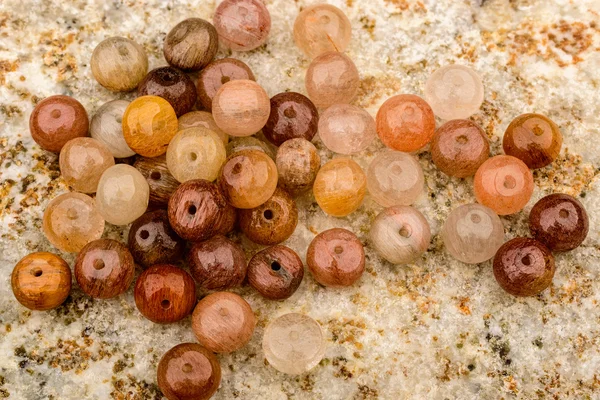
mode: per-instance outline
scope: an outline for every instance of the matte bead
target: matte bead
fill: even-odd
[[[218,33],[220,41],[225,47],[235,51],[247,51],[255,49],[265,43],[268,37],[271,26],[271,17],[269,11],[261,1],[257,0],[225,0],[220,3],[215,12],[213,20],[214,25]]]
[[[305,83],[308,96],[318,108],[327,108],[335,104],[340,104],[351,103],[356,97],[360,81],[358,70],[355,65],[349,57],[342,53],[334,52],[327,52],[318,56],[312,61],[307,70],[305,78]]]
[[[29,309],[43,311],[55,308],[61,305],[66,299],[70,293],[72,280],[71,271],[68,264],[60,257],[54,254],[46,252],[36,252],[28,255],[21,259],[14,268],[11,277],[11,284],[13,293],[18,302]]]
[[[375,121],[371,115],[362,108],[347,104],[335,104],[330,107],[320,116],[319,123],[319,136],[327,148],[337,153],[348,155],[352,154],[365,150],[373,141],[377,137]]]
[[[145,214],[133,222],[128,235],[128,246],[131,253],[136,262],[144,267],[148,267],[157,264],[173,263],[177,261],[182,257],[185,247],[185,242],[180,238],[176,234],[169,224],[167,211],[163,210],[156,210]]]
[[[249,67],[242,61],[232,58],[223,58],[212,62],[205,67],[199,74],[197,85],[198,100],[202,107],[207,110],[212,110],[212,102],[215,95],[222,85],[230,81],[237,80],[248,80],[255,81],[254,75]]]
[[[127,144],[124,138],[123,133],[122,121],[125,111],[131,102],[124,100],[113,100],[102,105],[94,115],[91,121],[90,128],[90,136],[100,141],[106,145],[115,158],[127,158],[136,154]]]
[[[255,82],[250,80],[234,80],[224,84],[217,92],[213,99],[212,107],[213,117],[218,127],[231,136],[249,136],[255,134],[263,128],[269,117],[270,113],[270,100],[267,94],[263,88]]]
[[[96,204],[98,211],[104,218],[108,222],[114,225],[127,225],[145,213],[149,203],[149,186],[145,178],[138,170],[131,166],[124,164],[118,164],[105,171],[100,180],[96,196]]]
[[[273,146],[264,141],[260,140],[253,136],[246,137],[235,137],[230,141],[226,147],[226,153],[228,157],[237,152],[244,150],[257,150],[263,152],[269,156],[270,158],[275,159],[275,151]]]
[[[391,150],[385,150],[378,153],[369,166],[367,173],[367,188],[372,198],[379,204],[384,207],[390,207],[396,205],[410,205],[414,203],[424,191],[424,175],[421,165],[415,157],[409,154]]]
[[[170,198],[174,191],[178,188],[180,183],[171,175],[168,168],[165,155],[151,158],[141,157],[137,159],[133,166],[139,171],[146,180],[149,186],[150,193],[149,198],[149,204],[154,207],[164,208],[168,203]]]
[[[302,138],[311,141],[317,131],[319,118],[317,109],[310,99],[300,93],[292,92],[286,92],[278,94],[271,98],[270,103],[270,115],[262,131],[266,138],[272,143],[279,146],[286,141],[295,138]]]
[[[278,245],[267,248],[255,254],[249,262],[247,274],[248,283],[258,291],[263,297],[273,300],[283,300],[292,296],[298,288],[304,276],[304,268],[301,260],[297,254],[291,249],[285,246]]]
[[[189,76],[174,67],[162,67],[150,71],[138,86],[138,96],[152,95],[161,97],[169,102],[178,117],[192,110],[197,100],[196,86]]]
[[[279,178],[278,182],[281,187],[293,196],[297,196],[309,190],[313,184],[321,165],[320,157],[316,148],[312,143],[304,139],[297,138],[289,140],[283,143],[278,149],[276,159],[276,165],[278,172]]]
[[[92,73],[97,82],[107,89],[114,91],[130,91],[136,88],[146,75],[148,70],[148,58],[143,47],[131,40],[123,37],[111,37],[99,43],[94,50],[91,59],[91,67]]]
[[[189,253],[187,259],[191,274],[200,287],[209,290],[223,290],[235,287],[240,286],[246,277],[247,265],[244,251],[240,246],[229,239],[221,235],[217,235],[207,240],[194,244]]]
[[[366,192],[366,175],[358,164],[349,158],[337,158],[329,161],[320,169],[316,177],[313,188],[313,192],[316,200],[322,210],[328,214],[337,217],[343,217],[348,215],[357,210],[362,203]]]
[[[189,18],[178,23],[167,35],[164,42],[163,49],[164,56],[167,62],[172,66],[187,71],[198,71],[212,61],[218,49],[218,36],[214,26],[207,21],[199,18]]]
[[[323,53],[332,51],[343,52],[345,51],[350,41],[352,28],[349,20],[342,10],[330,4],[317,4],[312,6],[307,7],[300,12],[295,20],[293,32],[296,45],[309,57],[313,58]]]
[[[189,128],[200,127],[208,129],[212,131],[218,135],[226,146],[229,141],[229,135],[220,129],[216,124],[210,112],[202,111],[191,111],[179,117],[178,122],[178,127],[179,131]]]
[[[86,137],[81,137],[73,139],[66,143],[60,153],[59,160],[60,172],[66,183],[76,191],[87,193],[95,193],[101,176],[105,170],[116,164],[113,156],[109,149],[101,142],[95,139]]]

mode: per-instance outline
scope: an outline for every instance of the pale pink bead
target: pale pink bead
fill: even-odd
[[[359,152],[367,148],[377,136],[375,121],[373,117],[366,111],[359,107],[347,104],[337,104],[328,108],[319,118],[318,131],[321,139],[327,148],[337,153],[344,154],[351,154]]]
[[[355,65],[349,57],[342,53],[334,52],[328,52],[320,55],[312,61],[307,70],[305,78],[305,83],[308,96],[318,108],[327,108],[334,104],[338,104],[351,103],[356,97],[359,85],[359,74]]]
[[[390,207],[394,205],[412,205],[416,200],[424,191],[424,176],[422,168],[417,159],[413,156],[406,153],[390,150],[379,152],[369,166],[367,174],[367,188],[372,198],[379,204],[385,207]]]

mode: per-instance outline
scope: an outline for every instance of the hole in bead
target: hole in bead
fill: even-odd
[[[569,212],[567,210],[563,209],[562,208],[559,212],[559,216],[562,218],[568,218],[569,216]]]
[[[57,119],[58,117],[59,119],[61,115],[61,111],[57,109],[56,109],[51,112],[51,117]]]
[[[198,157],[197,153],[193,152],[189,154],[189,157],[191,161],[196,161]]]
[[[142,230],[140,233],[140,237],[145,240],[146,239],[148,239],[150,235],[148,231],[146,230]]]
[[[468,138],[464,135],[461,135],[456,138],[456,142],[460,144],[466,144],[468,142]]]
[[[191,215],[195,215],[197,211],[197,207],[194,205],[190,205],[188,208],[188,213]]]
[[[343,253],[343,247],[341,246],[337,246],[334,248],[334,252],[337,254],[339,254]]]
[[[121,116],[117,116],[115,120],[117,123],[121,124],[122,122],[122,118]]]
[[[504,187],[507,189],[514,189],[516,185],[516,181],[514,177],[510,176],[506,176],[504,182]]]
[[[37,269],[32,270],[32,272],[31,272],[33,276],[38,277],[42,276],[43,272],[41,269],[37,268]]]
[[[277,261],[273,261],[271,264],[271,269],[274,271],[279,271],[281,268],[281,266],[279,262]]]
[[[264,218],[268,220],[269,220],[273,219],[274,215],[272,210],[268,209],[263,212],[263,214]]]
[[[404,115],[409,117],[415,114],[415,110],[413,106],[406,106],[404,110]]]
[[[319,17],[319,22],[324,25],[330,23],[331,19],[328,15],[323,15]]]
[[[471,216],[470,218],[473,223],[477,224],[481,222],[481,216],[477,214],[471,214]]]
[[[243,18],[247,16],[249,12],[249,11],[246,7],[240,6],[238,9],[238,15],[242,17]]]
[[[411,236],[411,232],[410,227],[406,226],[402,226],[400,230],[399,231],[399,235],[404,238],[408,238]]]
[[[161,174],[159,171],[153,171],[150,176],[152,180],[160,180],[162,175]]]
[[[299,339],[300,335],[298,331],[292,331],[289,333],[289,337],[290,339],[295,341]]]
[[[398,163],[393,163],[390,169],[392,174],[398,176],[402,174],[403,172],[403,170],[400,164]]]
[[[192,372],[193,368],[193,366],[189,363],[185,363],[182,367],[182,372],[187,373],[188,373]]]
[[[163,81],[170,83],[174,81],[175,80],[175,76],[169,71],[167,71],[167,72],[163,74]]]
[[[237,163],[233,166],[232,173],[237,175],[237,174],[241,173],[242,168],[242,164],[241,163]]]
[[[527,266],[531,265],[532,261],[530,256],[528,255],[527,255],[523,257],[521,261],[523,265]]]
[[[120,46],[118,50],[119,54],[120,55],[124,57],[128,55],[129,53],[128,49],[124,46]]]
[[[71,209],[68,210],[66,214],[67,218],[71,220],[74,220],[78,218],[78,213],[76,209],[71,208]]]
[[[536,125],[532,128],[532,132],[537,136],[542,136],[544,133],[544,129],[542,129],[539,125]]]
[[[166,299],[161,301],[161,307],[164,309],[168,309],[170,306],[170,301]]]
[[[230,81],[232,79],[228,76],[222,76],[221,79],[221,84],[224,84]]]
[[[294,108],[290,106],[291,107],[286,108],[283,113],[285,117],[290,118],[295,118],[297,114]]]
[[[227,308],[223,307],[222,306],[219,310],[219,314],[223,317],[227,317],[229,314],[229,310]]]
[[[102,270],[104,267],[105,269],[105,264],[103,260],[101,259],[96,259],[93,264],[94,269],[97,270]]]

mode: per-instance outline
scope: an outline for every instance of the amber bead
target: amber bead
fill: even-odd
[[[151,70],[138,87],[138,96],[152,95],[161,97],[169,102],[178,117],[192,110],[196,102],[197,95],[195,83],[186,74],[175,68],[171,67],[163,67]]]
[[[493,270],[495,278],[501,287],[507,292],[516,296],[534,296],[547,288],[551,284],[555,271],[555,263],[553,255],[545,245],[534,239],[519,237],[509,241],[500,247],[495,256],[493,262]]]
[[[317,131],[319,118],[317,109],[310,99],[300,93],[292,92],[285,92],[278,94],[271,98],[270,103],[271,107],[270,116],[262,130],[264,135],[269,141],[277,146],[288,140],[295,138],[302,138],[311,141]]]
[[[543,243],[552,251],[565,251],[572,250],[579,246],[585,239],[589,230],[589,219],[586,211],[582,204],[576,199],[570,195],[556,193],[546,196],[537,202],[532,209],[529,216],[529,224],[530,230],[535,239]]]
[[[218,36],[214,26],[207,21],[199,18],[189,18],[177,24],[167,35],[164,42],[163,49],[164,56],[167,62],[172,66],[187,71],[198,71],[212,61],[218,49]]]
[[[126,291],[133,281],[135,272],[135,266],[133,257],[126,246],[114,240],[108,239],[100,239],[89,243],[81,250],[76,259],[74,269],[74,274],[77,282],[80,287],[85,293],[94,298],[106,299],[118,296]]]
[[[221,370],[219,362],[213,353],[196,343],[182,343],[169,350],[160,360],[157,371],[157,383],[163,395],[169,400],[209,400],[217,390],[221,381]]]
[[[113,100],[102,105],[92,118],[90,126],[90,136],[100,141],[107,146],[115,158],[127,158],[136,154],[127,144],[124,138],[122,122],[123,116],[130,102],[125,100]]]
[[[239,151],[246,150],[257,150],[263,152],[269,156],[270,158],[275,159],[276,148],[272,145],[253,136],[248,136],[246,137],[235,137],[230,141],[226,147],[226,153],[228,157],[235,153]]]
[[[431,153],[432,159],[438,169],[450,176],[462,178],[474,175],[481,164],[488,159],[490,153],[488,140],[483,130],[475,123],[469,120],[452,120],[439,127],[434,135],[431,145]]]
[[[109,149],[101,142],[95,139],[86,137],[78,137],[67,142],[61,151],[59,158],[59,163],[61,174],[67,184],[77,191],[85,193],[92,193],[96,192],[99,180],[104,171],[114,165],[115,161],[113,156]]]
[[[192,317],[192,328],[198,341],[209,350],[218,353],[229,353],[244,347],[252,337],[256,323],[256,319],[252,308],[243,298],[236,294],[227,292],[218,292],[209,295],[200,300],[194,310]]]
[[[316,281],[325,286],[336,287],[350,286],[362,276],[365,266],[365,256],[363,244],[360,241],[353,233],[345,229],[339,228],[333,228],[320,233],[313,239],[308,248],[306,258],[307,265]]]
[[[261,0],[225,0],[220,3],[215,12],[213,20],[214,25],[218,33],[220,41],[225,47],[235,51],[247,51],[255,49],[265,43],[269,34],[271,26],[271,18],[268,10]]]
[[[366,175],[359,165],[354,161],[349,158],[336,158],[326,163],[319,171],[314,182],[313,191],[316,200],[322,210],[328,214],[337,217],[344,217],[357,210],[362,203],[366,192]]]
[[[36,252],[26,256],[19,261],[14,268],[11,277],[11,285],[15,298],[24,306],[32,310],[38,310],[42,311],[52,309],[61,305],[66,299],[70,293],[72,280],[71,271],[68,264],[60,257],[54,254],[45,252]]]
[[[301,260],[295,251],[285,246],[278,245],[267,248],[255,254],[249,262],[247,276],[249,284],[257,290],[263,297],[273,300],[283,300],[292,296],[298,288],[304,276],[304,268]]]
[[[101,85],[110,90],[115,91],[130,91],[136,88],[141,80],[145,77],[148,69],[148,58],[143,47],[131,40],[123,37],[111,37],[99,43],[94,50],[91,59],[91,68],[93,76]]]
[[[351,24],[344,12],[335,6],[328,4],[317,4],[305,8],[300,12],[295,21],[293,30],[295,44],[309,57],[313,58],[325,52],[334,51],[343,52],[347,47],[351,38]]]
[[[141,157],[136,160],[133,166],[141,173],[148,183],[150,191],[149,200],[150,205],[157,207],[163,207],[167,205],[172,194],[178,187],[180,183],[172,176],[168,169],[165,155],[157,157],[149,158]]]
[[[147,267],[157,264],[173,263],[182,257],[185,246],[184,241],[173,231],[168,220],[168,213],[164,210],[157,210],[145,214],[133,222],[128,235],[128,246],[135,261],[145,267]]]
[[[30,116],[29,125],[30,132],[33,139],[42,149],[53,152],[60,152],[63,146],[70,140],[74,138],[88,136],[89,121],[87,113],[83,106],[78,101],[71,97],[60,95],[56,95],[45,98],[37,104]]]
[[[503,148],[505,153],[518,158],[524,162],[529,168],[534,169],[541,168],[553,162],[559,155],[563,142],[563,138],[559,128],[554,122],[545,116],[538,114],[523,114],[514,119],[509,125],[504,135],[503,142]]]
[[[237,80],[250,80],[254,82],[255,78],[250,68],[242,61],[232,58],[225,58],[216,60],[206,66],[200,73],[198,78],[197,87],[198,100],[201,106],[208,111],[212,110],[212,102],[215,95],[222,85],[230,81]]]
[[[229,141],[229,135],[222,130],[217,126],[211,113],[206,111],[191,111],[179,117],[178,122],[178,127],[180,131],[189,128],[196,127],[200,127],[205,128],[212,131],[218,135],[226,146]]]
[[[209,290],[223,290],[235,287],[240,286],[246,277],[247,265],[244,251],[240,246],[229,239],[221,235],[217,235],[207,240],[194,244],[189,253],[187,259],[191,274],[200,287]]]
[[[305,78],[305,83],[308,96],[318,108],[327,108],[335,104],[342,104],[351,103],[355,98],[357,94],[359,85],[359,74],[355,65],[349,57],[342,53],[334,52],[328,52],[320,55],[312,61],[307,70]]]

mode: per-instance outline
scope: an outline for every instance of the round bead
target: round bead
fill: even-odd
[[[247,274],[248,283],[258,291],[263,297],[273,300],[283,300],[292,296],[298,288],[304,276],[304,268],[301,260],[297,254],[291,249],[285,246],[278,245],[267,248],[255,254],[249,262]]]
[[[375,122],[372,116],[362,108],[347,104],[335,104],[328,108],[320,117],[318,127],[320,137],[327,148],[335,152],[348,155],[359,152],[367,148],[377,136]]]
[[[173,108],[165,99],[157,96],[143,96],[135,99],[127,108],[123,117],[123,133],[128,146],[138,154],[147,157],[155,157],[165,153],[168,145],[177,132],[178,128],[178,124],[177,117]]]
[[[78,255],[75,262],[74,271],[75,277],[80,288],[88,295],[94,298],[106,299],[115,297],[125,292],[129,287],[133,281],[135,272],[135,266],[133,258],[127,247],[117,241],[108,239],[100,239],[89,243],[84,247]]]
[[[501,287],[507,292],[516,296],[534,296],[547,288],[551,284],[555,271],[555,263],[553,255],[547,247],[540,242],[533,239],[520,237],[510,240],[500,247],[494,258],[493,265],[494,276]]]
[[[334,287],[339,287],[350,286],[362,276],[365,266],[365,255],[363,246],[359,239],[351,232],[345,229],[339,228],[333,228],[320,233],[313,239],[308,248],[306,258],[308,267],[316,281],[325,286]]]
[[[430,228],[426,219],[419,211],[412,207],[408,206],[395,206],[384,209],[374,220],[370,230],[370,236],[371,242],[378,253],[385,259],[393,264],[408,264],[418,259],[427,249],[429,245],[431,237]]]
[[[533,175],[526,165],[520,160],[511,156],[499,155],[489,159],[483,163],[477,171],[474,180],[474,191],[478,202],[490,208],[500,215],[506,215],[513,214],[523,209],[531,197],[534,187]]]
[[[514,119],[509,125],[503,137],[503,148],[505,153],[520,159],[531,169],[541,168],[550,164],[558,157],[563,143],[563,138],[559,128],[551,119],[539,114],[523,114]]]
[[[385,101],[378,111],[376,118],[376,126],[377,132],[381,140],[386,146],[398,151],[409,152],[413,152],[422,148],[432,140],[435,130],[435,119],[434,114],[430,106],[422,99],[415,95],[396,95]]]
[[[161,359],[158,365],[157,376],[157,382],[161,392],[169,400],[209,400],[217,390],[221,381],[221,370],[219,362],[213,353],[196,343],[182,343],[169,350]]]
[[[348,215],[358,209],[362,203],[366,192],[366,175],[358,164],[349,158],[336,158],[326,163],[319,171],[314,182],[313,191],[316,200],[321,209],[328,214],[337,217],[343,217]]]
[[[270,103],[270,115],[263,129],[263,133],[268,140],[277,146],[279,146],[286,141],[295,138],[302,138],[311,141],[317,131],[319,117],[318,112],[314,104],[304,95],[294,92],[285,92],[278,94],[271,98]]]
[[[207,21],[199,18],[189,18],[178,23],[167,35],[164,42],[163,49],[164,56],[167,62],[172,66],[187,71],[198,71],[212,61],[218,49],[218,36],[214,26]]]
[[[118,164],[106,170],[99,181],[96,197],[96,204],[98,211],[104,218],[108,222],[114,225],[127,225],[144,214],[148,206],[149,200],[149,185],[141,173],[133,167],[125,164]]]
[[[281,187],[293,196],[296,196],[309,190],[312,186],[320,168],[321,161],[316,147],[310,142],[304,139],[299,138],[297,139],[291,139],[283,143],[278,149],[276,159],[276,165],[278,172],[279,178],[278,182]]]
[[[218,33],[220,41],[225,47],[235,51],[247,51],[255,49],[265,43],[268,37],[271,26],[271,17],[269,11],[261,1],[257,0],[225,0],[220,3],[215,12],[213,20],[214,25]]]
[[[212,102],[215,95],[222,85],[230,81],[237,80],[248,80],[255,81],[254,75],[249,67],[242,61],[232,58],[224,58],[212,62],[202,69],[199,75],[197,86],[198,100],[202,107],[207,110],[212,110]]]
[[[54,95],[46,98],[39,102],[31,113],[29,123],[29,127],[31,135],[34,140],[42,149],[53,152],[60,152],[63,146],[70,140],[79,137],[87,136],[89,125],[88,117],[85,109],[78,101],[71,97],[60,95]]]
[[[290,313],[281,316],[269,323],[265,330],[262,344],[265,357],[271,366],[283,373],[297,375],[307,372],[320,363],[325,352],[326,345],[321,328],[317,321],[305,315],[297,313]]]
[[[55,308],[61,305],[66,299],[70,293],[72,280],[71,271],[68,264],[60,257],[54,254],[45,252],[38,252],[27,255],[18,262],[13,270],[11,277],[11,284],[14,295],[20,304],[32,310],[38,310],[43,311]]]
[[[450,213],[445,222],[441,232],[441,236],[444,242],[447,252],[453,257],[462,262],[469,264],[477,264],[491,259],[495,254],[498,249],[504,242],[504,227],[499,217],[489,208],[479,204],[466,204],[455,209]]]
[[[295,21],[293,31],[295,44],[309,57],[313,58],[323,53],[333,51],[344,52],[350,41],[352,28],[349,20],[342,10],[332,5],[326,4],[317,4],[303,9],[298,15]]]
[[[127,144],[124,138],[123,133],[122,121],[126,109],[131,102],[124,100],[113,100],[102,105],[94,115],[91,121],[90,128],[91,137],[103,143],[111,152],[115,158],[127,158],[136,154]]]
[[[166,264],[162,264],[153,266],[143,271],[139,277],[135,285],[134,294],[136,306],[142,315],[151,321],[158,323],[172,323],[181,320],[191,313],[196,303],[196,290],[194,281],[190,275],[182,269],[172,265]]]
[[[416,158],[408,154],[391,150],[387,150],[378,153],[369,166],[367,173],[367,188],[372,198],[379,204],[384,207],[390,207],[396,205],[412,205],[424,191],[424,174],[421,166]]]
[[[197,304],[192,316],[192,328],[198,341],[209,350],[218,353],[229,353],[244,347],[252,337],[256,323],[256,319],[252,308],[243,298],[236,294],[227,292],[216,292],[205,297]]]
[[[246,277],[247,265],[244,251],[240,246],[229,239],[221,235],[217,235],[207,240],[194,244],[189,253],[187,259],[191,274],[200,287],[209,290],[223,290],[233,288],[241,285]]]
[[[123,37],[111,37],[99,43],[94,50],[91,59],[91,67],[92,73],[97,82],[107,89],[114,91],[130,91],[136,88],[148,72],[148,58],[143,47],[131,40]]]
[[[268,96],[264,89],[254,81],[248,80],[235,80],[226,83],[218,90],[213,99],[212,110],[214,119],[218,127],[231,136],[249,136],[255,134],[263,128],[269,117],[270,111],[270,101]]]
[[[146,180],[149,186],[150,193],[149,198],[149,204],[154,207],[163,208],[167,205],[172,194],[178,188],[180,183],[173,177],[169,171],[166,161],[166,155],[150,158],[140,157],[133,163],[134,168],[138,170]]]
[[[318,108],[327,108],[335,104],[343,104],[352,102],[355,98],[357,94],[360,80],[358,71],[355,65],[349,57],[342,53],[334,52],[327,52],[318,56],[312,61],[307,70],[305,78],[305,83],[308,96]]]
[[[246,150],[257,150],[263,152],[269,156],[270,158],[275,159],[275,151],[271,145],[264,141],[260,140],[253,136],[249,136],[247,137],[235,137],[230,141],[226,147],[226,153],[228,157],[235,153],[239,151]]]
[[[546,245],[551,251],[567,251],[572,250],[579,246],[585,239],[589,230],[589,219],[586,211],[582,204],[576,199],[569,195],[556,193],[547,196],[538,201],[531,210],[529,217],[529,224],[530,230],[534,238]]]
[[[196,86],[189,76],[177,69],[170,67],[163,67],[151,70],[138,87],[138,96],[152,95],[161,97],[169,102],[178,117],[192,110],[196,102],[197,97]]]
[[[85,193],[95,193],[101,176],[105,170],[116,164],[113,156],[109,149],[101,142],[95,139],[86,137],[78,137],[67,142],[61,151],[59,158],[59,163],[61,174],[67,184],[77,191]]]
[[[157,264],[174,263],[182,257],[185,247],[184,241],[178,237],[169,224],[167,211],[163,210],[157,210],[145,214],[133,222],[128,235],[128,246],[131,253],[136,262],[144,267],[148,267]]]
[[[54,246],[63,251],[68,252],[78,252],[88,243],[101,237],[104,230],[105,222],[98,210],[92,198],[84,194],[72,192],[63,194],[54,199],[47,205],[43,218],[43,230],[46,237]]]
[[[225,146],[229,141],[229,135],[220,129],[216,124],[210,112],[202,111],[191,111],[179,117],[178,122],[178,127],[179,131],[189,128],[197,127],[201,127],[212,131],[218,135]]]
[[[435,71],[428,79],[425,86],[425,97],[427,101],[431,106],[436,116],[446,120],[461,119],[465,119],[478,112],[484,100],[484,89],[482,81],[479,75],[471,68],[461,65],[447,65]]]

